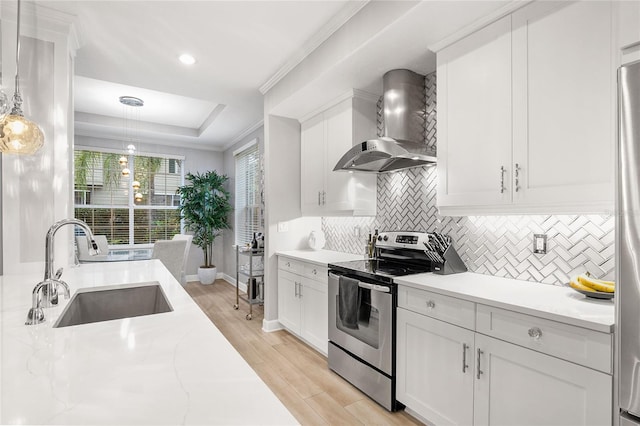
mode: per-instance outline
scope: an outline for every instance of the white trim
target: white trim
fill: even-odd
[[[193,274],[195,275],[186,275],[185,278],[187,282],[198,282],[199,280],[197,274]]]
[[[258,89],[264,95],[309,55],[321,45],[348,21],[360,11],[370,0],[361,0],[359,1],[349,1],[346,6],[333,17],[310,39],[299,49],[297,53],[290,57],[291,58]]]
[[[279,322],[278,320],[269,320],[263,319],[262,324],[262,331],[267,332],[272,332],[277,331],[285,329],[284,328]]]
[[[264,120],[262,119],[247,128],[239,134],[227,144],[223,145],[222,151],[226,151],[236,143],[240,141],[248,135],[252,133],[259,128],[264,125]]]
[[[164,154],[139,151],[136,150],[134,154],[125,153],[126,149],[118,149],[99,147],[80,145],[75,145],[73,150],[91,151],[109,153],[138,156],[149,156],[158,158],[169,159],[183,160],[183,161],[187,158],[183,155],[171,154]]]
[[[233,151],[233,155],[234,157],[243,152],[254,146],[258,144],[258,140],[259,139],[255,138],[249,142],[241,147]]]
[[[449,36],[437,42],[427,46],[427,49],[436,53],[441,50],[471,34],[492,23],[508,15],[532,2],[534,0],[513,0],[487,15],[480,18]]]

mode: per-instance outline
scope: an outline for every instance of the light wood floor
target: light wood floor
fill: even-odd
[[[365,424],[370,425],[409,425],[421,424],[404,412],[389,413],[350,384],[328,369],[326,358],[284,330],[268,333],[261,331],[263,315],[262,307],[254,305],[253,320],[244,320],[249,306],[241,300],[239,310],[234,310],[235,296],[235,287],[222,280],[218,280],[212,285],[205,286],[197,282],[188,283],[185,288],[195,301],[243,357],[301,424],[318,425],[330,424],[353,425]]]

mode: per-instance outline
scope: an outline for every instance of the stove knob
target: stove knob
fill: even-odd
[[[379,235],[377,239],[378,241],[382,241],[383,238],[382,235]],[[386,239],[386,236],[385,237]]]
[[[388,241],[388,236],[386,235],[384,235],[383,239],[385,242]]]

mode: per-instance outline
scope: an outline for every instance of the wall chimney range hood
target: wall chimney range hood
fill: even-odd
[[[436,161],[435,150],[428,147],[425,141],[424,128],[426,109],[425,105],[424,76],[405,69],[387,71],[383,77],[383,98],[384,136],[359,143],[346,152],[334,167],[334,171],[352,171],[380,173],[427,165],[435,165]]]

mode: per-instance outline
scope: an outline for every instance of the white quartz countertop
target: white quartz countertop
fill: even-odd
[[[46,322],[28,327],[24,324],[31,301],[31,290],[41,278],[40,273],[0,277],[0,352],[0,424],[155,424],[297,424],[296,420],[158,260],[143,261],[87,264],[65,270],[63,277],[73,293],[80,288],[139,282],[158,281],[173,308],[172,312],[59,328],[51,328],[68,301],[60,297],[60,306],[44,309]]]
[[[420,274],[397,278],[393,281],[399,284],[426,290],[483,304],[520,312],[607,333],[612,332],[615,320],[613,299],[605,300],[589,298],[567,287],[544,284],[466,272],[452,275],[438,275],[430,273]]]
[[[331,263],[364,259],[364,254],[360,255],[353,254],[328,250],[291,250],[289,251],[280,251],[276,252],[277,255],[311,263],[322,266],[326,266]]]

